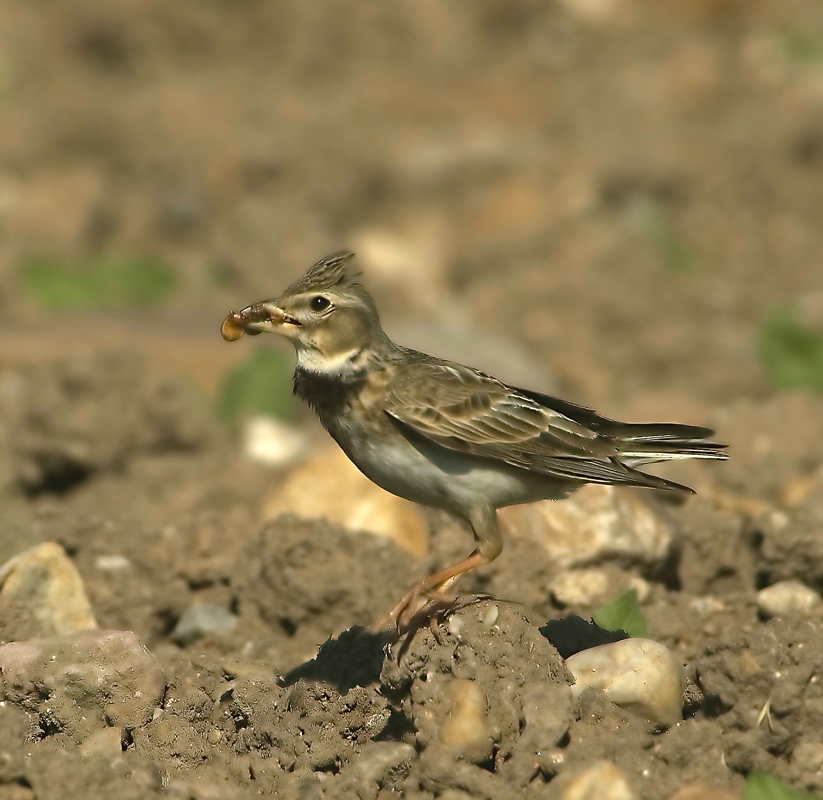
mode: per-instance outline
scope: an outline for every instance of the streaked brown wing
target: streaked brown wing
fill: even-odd
[[[606,472],[614,471],[609,459],[618,453],[613,440],[599,435],[584,425],[542,405],[491,377],[472,369],[455,364],[418,364],[402,369],[390,383],[385,403],[387,413],[419,433],[447,448],[504,461],[515,466],[555,473],[551,463],[556,457],[573,461],[601,458]]]

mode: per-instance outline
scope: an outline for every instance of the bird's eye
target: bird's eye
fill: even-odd
[[[330,306],[330,301],[324,296],[319,295],[312,298],[310,302],[310,307],[312,311],[318,312],[322,312]]]

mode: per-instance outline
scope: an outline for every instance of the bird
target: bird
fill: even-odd
[[[591,409],[533,390],[511,386],[479,370],[395,344],[384,331],[375,302],[350,264],[354,254],[343,250],[320,259],[277,298],[257,302],[227,316],[220,329],[224,339],[234,342],[244,334],[276,333],[290,340],[297,351],[292,390],[316,413],[323,426],[357,468],[382,489],[416,503],[444,510],[469,524],[476,544],[470,555],[415,582],[383,620],[402,632],[426,607],[448,598],[461,575],[495,560],[504,548],[496,510],[508,506],[546,500],[561,500],[585,484],[643,487],[667,492],[694,493],[691,488],[641,470],[645,465],[680,459],[726,459],[725,445],[710,440],[711,428],[673,423],[625,423],[601,416]]]

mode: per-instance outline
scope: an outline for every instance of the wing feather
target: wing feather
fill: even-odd
[[[589,428],[480,372],[466,367],[433,363],[424,365],[415,364],[413,369],[401,369],[389,385],[385,405],[387,413],[402,423],[445,447],[503,461],[516,466],[551,473],[551,458],[586,459],[608,459],[617,454],[616,444],[608,437],[600,436]]]
[[[724,459],[723,444],[700,441],[712,433],[711,429],[674,424],[625,424],[599,416],[592,410],[539,393],[511,387],[481,372],[460,365],[433,361],[401,368],[388,385],[384,409],[398,423],[446,448],[498,461],[563,481],[631,485],[690,492],[688,487],[634,469],[643,464],[685,457]]]

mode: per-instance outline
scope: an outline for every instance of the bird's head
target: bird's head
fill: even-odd
[[[354,254],[347,251],[330,255],[320,260],[277,298],[256,303],[228,316],[220,329],[224,338],[231,342],[246,333],[254,335],[264,332],[275,332],[291,340],[296,348],[299,366],[315,372],[334,374],[350,371],[353,362],[385,341],[377,310],[371,297],[350,272],[348,263]]]

